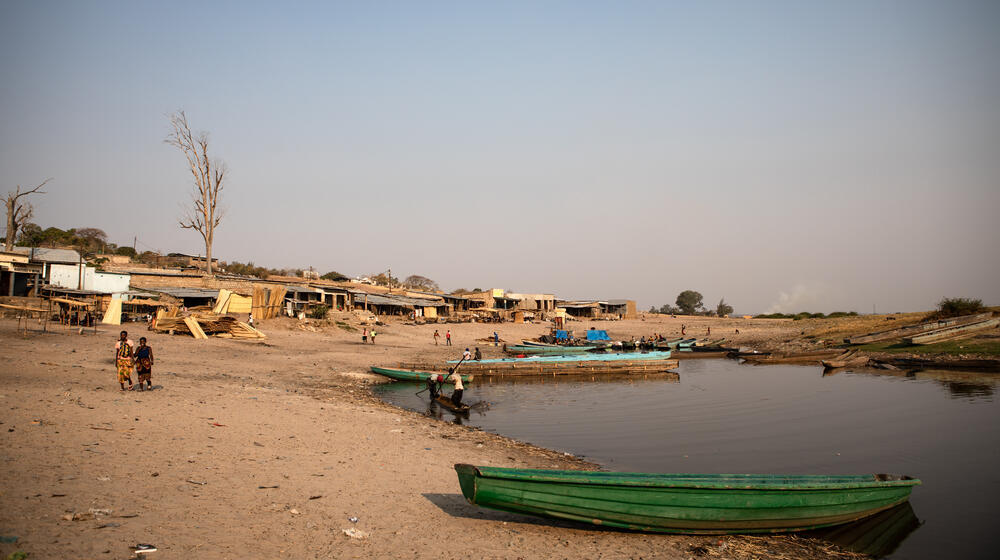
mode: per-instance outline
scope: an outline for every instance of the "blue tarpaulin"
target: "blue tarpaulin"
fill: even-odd
[[[587,341],[609,341],[611,340],[608,335],[606,330],[587,330]]]
[[[555,333],[555,338],[558,340],[567,340],[568,338],[568,331],[564,330],[556,330]]]

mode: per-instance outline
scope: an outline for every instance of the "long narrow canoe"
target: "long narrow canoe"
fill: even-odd
[[[948,327],[927,332],[919,335],[903,338],[903,341],[908,344],[928,344],[946,341],[983,330],[997,327],[1000,323],[1000,319],[991,319],[965,325]]]
[[[827,476],[823,475],[679,474],[624,473],[502,468],[455,464],[463,494],[471,504],[494,509],[634,530],[674,533],[704,534],[789,532],[836,525],[864,518],[907,501],[913,487],[921,482],[908,476],[880,474]]]
[[[408,370],[393,369],[371,366],[370,368],[373,373],[380,374],[393,379],[402,381],[419,382],[426,382],[429,376],[434,375],[444,375],[446,383],[454,383],[448,380],[448,374],[444,372],[431,372]],[[473,381],[473,375],[461,375],[462,381],[467,383]]]
[[[599,354],[573,355],[553,355],[531,356],[523,358],[503,358],[476,360],[471,362],[466,361],[466,365],[489,364],[540,363],[571,362],[596,362],[643,361],[668,360],[671,355],[671,351],[654,351],[650,352],[642,352]],[[452,360],[447,363],[458,363],[460,360]]]
[[[689,348],[695,345],[698,339],[695,338],[688,338],[690,339],[685,339],[678,342],[678,348]]]
[[[455,405],[448,396],[443,395],[439,395],[435,398],[435,402],[439,405],[453,412],[460,413],[467,413],[471,407],[465,404]]]
[[[956,317],[901,327],[845,338],[844,342],[855,345],[900,338],[907,336],[914,336],[930,331],[952,326],[956,326],[983,321],[992,317],[992,312]]]
[[[560,354],[583,353],[597,349],[599,347],[590,345],[586,346],[543,346],[521,345],[507,345],[507,353],[524,354]]]

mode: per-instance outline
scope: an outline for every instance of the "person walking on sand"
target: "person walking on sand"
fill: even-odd
[[[686,335],[685,330],[685,325],[682,324],[681,327],[681,335],[684,336]]]
[[[363,330],[362,339],[363,344],[367,344],[368,334],[368,330],[366,326]]]
[[[439,345],[439,340],[440,336],[439,332],[436,328],[433,335],[434,343],[435,345]]]
[[[446,346],[452,346],[452,338],[451,333],[449,328],[446,332]]]
[[[377,333],[375,329],[373,328],[370,333],[370,338],[371,344],[375,345],[375,340]]]
[[[151,371],[154,361],[152,349],[148,346],[146,337],[139,338],[139,345],[135,352],[136,364],[136,371],[138,376],[139,391],[152,390],[151,377]],[[143,382],[147,383],[144,390]]]
[[[122,330],[119,339],[115,345],[115,362],[117,370],[118,380],[122,391],[126,390],[124,384],[127,379],[129,385],[128,390],[133,390],[134,387],[131,375],[134,365],[133,361],[134,345],[132,341],[128,339],[127,331]]]
[[[707,331],[706,336],[710,336],[711,332],[711,326],[707,327]]]

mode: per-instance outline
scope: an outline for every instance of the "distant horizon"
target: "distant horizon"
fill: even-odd
[[[13,0],[0,5],[0,194],[53,177],[43,196],[31,197],[38,225],[102,228],[113,241],[138,240],[137,249],[204,254],[200,237],[176,225],[193,186],[183,154],[166,143],[170,114],[184,109],[193,130],[209,133],[211,155],[229,166],[213,257],[358,275],[387,270],[426,276],[449,288],[499,287],[571,298],[630,298],[642,308],[672,303],[680,291],[695,288],[712,308],[722,297],[739,312],[928,311],[943,297],[972,297],[1000,304],[995,214],[1000,205],[1000,64],[1000,3],[987,0],[847,2],[624,2],[380,3],[333,2],[206,4],[182,0],[168,5],[108,0],[92,3]]]

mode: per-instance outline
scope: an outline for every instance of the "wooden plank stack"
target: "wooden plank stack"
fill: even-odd
[[[264,320],[278,316],[282,312],[286,289],[282,286],[278,286],[267,288],[258,285],[254,287],[251,306],[252,313],[255,320]]]
[[[177,334],[189,334],[198,339],[207,339],[209,335],[224,338],[254,339],[267,338],[264,334],[247,324],[232,317],[216,315],[209,312],[200,312],[181,317],[158,317],[154,328],[156,332],[173,332]]]

